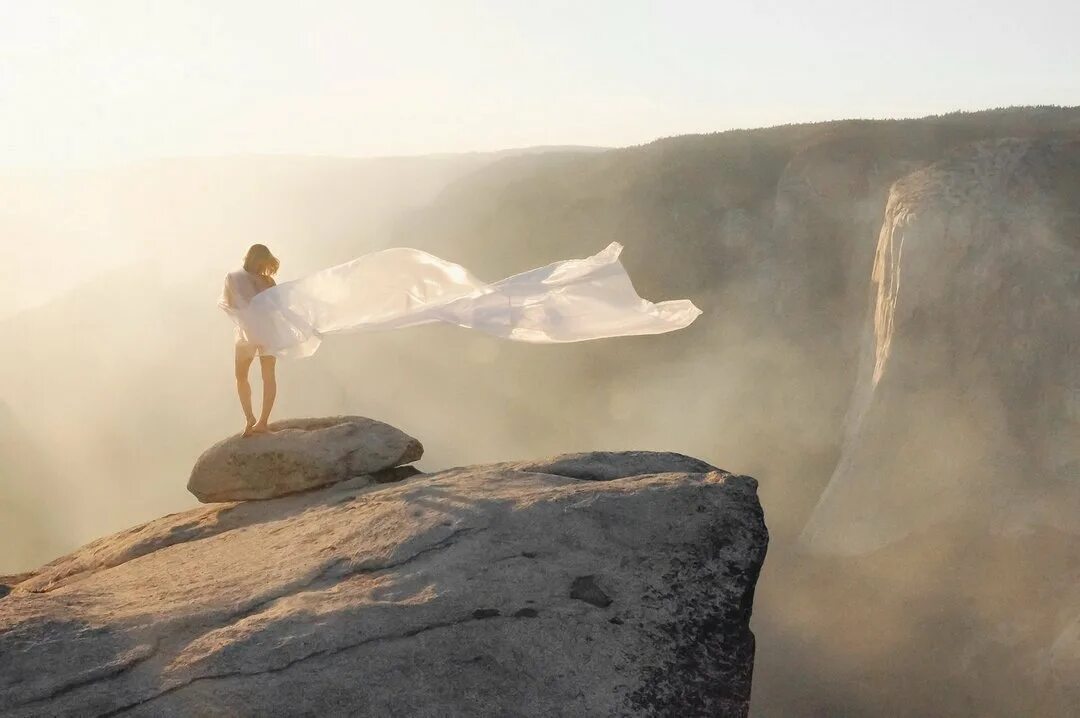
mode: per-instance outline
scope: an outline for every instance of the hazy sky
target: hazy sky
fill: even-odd
[[[256,153],[371,155],[480,150],[540,144],[635,144],[666,135],[852,116],[905,116],[1015,104],[1080,104],[1080,4],[1072,0],[910,0],[905,3],[840,1],[634,2],[475,0],[340,2],[134,0],[0,0],[0,166],[89,165],[158,156]]]

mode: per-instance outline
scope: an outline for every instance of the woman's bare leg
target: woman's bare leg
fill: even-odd
[[[240,347],[237,347],[235,362],[235,373],[237,393],[246,419],[243,435],[248,436],[257,422],[251,404],[252,395],[251,388],[248,377],[250,367],[254,357],[242,351]]]
[[[268,424],[269,419],[276,397],[276,356],[260,356],[260,360],[263,388],[263,398],[260,418],[251,431],[255,433],[269,433]]]

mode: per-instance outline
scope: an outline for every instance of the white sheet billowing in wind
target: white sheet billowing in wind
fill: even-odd
[[[416,249],[394,248],[367,254],[351,261],[263,291],[241,308],[224,307],[248,341],[263,347],[263,352],[285,358],[307,357],[316,351],[324,335],[341,332],[389,330],[436,322],[453,324],[511,340],[536,343],[561,343],[631,335],[658,334],[687,327],[702,313],[689,299],[652,303],[639,297],[619,259],[623,246],[614,243],[590,258],[561,261],[488,284],[476,278],[463,267]]]

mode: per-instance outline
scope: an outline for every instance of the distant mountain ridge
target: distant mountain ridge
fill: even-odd
[[[683,374],[686,385],[711,386],[692,424],[684,417],[653,436],[685,443],[679,447],[762,476],[783,475],[813,456],[822,478],[778,492],[777,501],[804,517],[840,448],[843,420],[855,381],[875,248],[891,185],[905,175],[985,138],[1068,135],[1080,130],[1078,108],[1018,108],[913,120],[843,121],[668,138],[637,147],[597,151],[512,151],[495,155],[361,160],[276,158],[181,160],[136,167],[125,177],[77,190],[87,208],[95,197],[115,197],[94,231],[120,234],[140,252],[128,269],[116,269],[89,294],[80,290],[3,325],[19,342],[1,355],[0,386],[36,432],[73,432],[82,446],[112,445],[107,462],[89,457],[79,465],[125,480],[159,436],[144,437],[125,417],[140,416],[168,437],[166,452],[205,444],[205,434],[187,436],[186,423],[206,415],[228,417],[232,401],[227,371],[196,357],[227,352],[228,334],[213,306],[220,278],[250,242],[264,241],[283,257],[286,279],[390,244],[420,247],[461,262],[483,277],[496,278],[557,259],[587,255],[614,240],[627,246],[623,259],[642,294],[655,300],[689,296],[707,311],[693,330],[668,337],[564,347],[555,366],[548,354],[439,332],[454,360],[444,368],[464,386],[496,381],[501,402],[516,396],[516,411],[535,439],[498,439],[502,429],[491,426],[491,440],[530,454],[566,450],[565,441],[650,435],[631,421],[651,398],[681,391],[649,380],[636,396],[619,388],[650,364]],[[394,353],[398,368],[436,397],[447,385],[418,348],[430,346],[427,331],[339,340],[314,362],[296,366],[294,383],[307,382],[308,395],[294,399],[310,411],[350,410],[349,375],[382,365],[364,346]],[[573,427],[544,438],[535,432],[560,405],[559,397],[534,395],[517,385],[523,375],[584,392],[612,412],[610,427]],[[100,401],[119,410],[133,381],[142,388],[113,420],[101,415]],[[67,370],[67,347],[76,347],[86,371],[79,377]],[[57,250],[46,236],[23,242],[50,258]],[[737,426],[722,438],[699,427],[705,421]],[[68,399],[65,410],[42,398],[61,390]],[[77,223],[64,231],[78,239],[83,228]],[[501,459],[452,453],[459,460]],[[633,345],[640,362],[621,352]],[[100,240],[86,235],[87,252]],[[333,396],[340,406],[318,406]]]
[[[128,412],[144,416],[144,401],[168,414],[145,418],[169,436],[185,435],[173,422],[186,414],[227,414],[231,401],[226,372],[180,360],[229,341],[212,307],[220,277],[251,241],[267,242],[283,259],[287,278],[384,246],[409,245],[432,250],[492,279],[556,259],[588,255],[613,240],[626,245],[624,260],[642,295],[654,299],[691,296],[707,313],[691,332],[632,344],[650,364],[681,368],[693,383],[719,371],[726,381],[703,416],[717,422],[753,395],[756,411],[740,420],[744,428],[721,440],[677,423],[662,433],[695,452],[769,476],[777,442],[790,446],[793,466],[812,456],[826,464],[840,446],[843,420],[855,380],[877,239],[892,182],[976,141],[999,137],[1068,135],[1080,131],[1080,108],[1017,108],[912,120],[831,122],[668,138],[638,147],[597,151],[559,148],[452,157],[370,160],[271,158],[179,160],[138,167],[104,187],[74,190],[89,213],[96,197],[118,197],[85,236],[86,252],[93,252],[96,231],[139,248],[131,269],[117,269],[88,296],[80,290],[4,325],[22,340],[18,351],[6,354],[0,384],[24,416],[40,415],[31,425],[106,431],[93,394],[53,348],[57,337],[78,348],[95,386],[115,401],[133,379],[144,383]],[[533,376],[574,386],[602,365],[606,371],[587,391],[619,417],[611,435],[637,430],[625,422],[644,411],[645,398],[618,389],[641,365],[611,342],[562,349],[557,367],[540,353],[455,336],[445,340],[462,357],[499,355],[499,393],[530,398],[536,422],[559,406],[555,398],[532,396],[516,387],[516,376]],[[337,395],[349,410],[346,384],[364,346],[407,352],[424,383],[438,376],[411,347],[427,333],[406,333],[399,337],[370,337],[324,353],[321,370],[299,365],[298,374],[321,388],[308,397]],[[88,442],[115,444],[107,464],[88,460],[114,475],[159,439],[136,438],[118,415],[116,429]],[[189,400],[161,387],[161,377],[171,375],[213,397],[179,411]],[[491,368],[468,359],[449,370],[465,388]],[[86,396],[51,418],[43,395]],[[20,244],[65,259],[47,239],[27,234]],[[559,451],[555,436],[517,448],[528,453]],[[76,240],[86,228],[77,221],[63,231]],[[172,444],[201,446],[205,435]]]
[[[1080,547],[1070,512],[1076,504],[1078,428],[1075,315],[1079,308],[1080,108],[1034,107],[903,120],[852,120],[685,136],[599,152],[525,154],[472,164],[415,162],[388,172],[261,170],[259,163],[147,180],[153,193],[124,231],[154,250],[130,265],[37,309],[0,323],[0,332],[17,340],[0,344],[0,391],[57,467],[61,489],[34,494],[54,520],[72,528],[72,544],[188,505],[182,487],[193,457],[213,439],[237,429],[229,324],[214,306],[222,275],[251,241],[266,241],[284,260],[282,280],[385,246],[404,245],[430,250],[490,279],[623,242],[623,259],[641,295],[654,300],[689,297],[706,312],[691,328],[675,334],[553,347],[520,346],[441,327],[331,338],[311,361],[282,364],[278,415],[375,414],[426,438],[427,458],[442,467],[603,448],[677,451],[758,478],[774,546],[758,589],[759,666],[754,704],[761,715],[837,714],[840,706],[873,715],[1061,714],[1057,688],[1033,674],[1050,666],[1071,681],[1075,608],[1070,559]],[[50,557],[35,553],[9,559],[12,572]],[[36,239],[44,262],[53,255],[47,232]],[[879,632],[858,646],[852,626]]]

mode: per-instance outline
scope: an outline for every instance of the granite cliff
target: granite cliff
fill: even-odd
[[[747,716],[755,645],[748,621],[768,539],[754,481],[682,455],[647,452],[570,454],[547,460],[457,468],[405,478],[362,474],[299,493],[310,475],[296,471],[296,486],[276,482],[278,496],[264,501],[224,502],[174,514],[94,542],[33,572],[10,580],[0,604],[0,713],[11,716],[364,715],[436,716],[521,715]],[[246,467],[265,474],[267,465],[235,439],[230,481]]]

